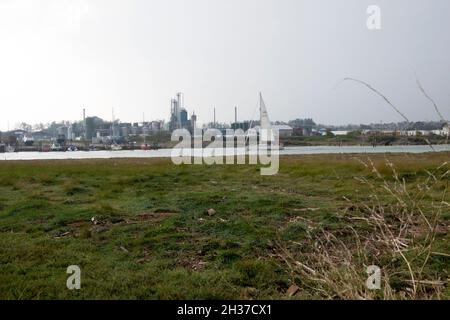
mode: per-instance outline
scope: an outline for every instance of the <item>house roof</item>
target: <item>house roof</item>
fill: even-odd
[[[291,126],[287,125],[273,125],[272,127],[276,130],[293,130],[293,128]]]

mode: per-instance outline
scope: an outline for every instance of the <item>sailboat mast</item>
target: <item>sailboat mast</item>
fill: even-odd
[[[260,119],[260,127],[262,124],[262,112],[261,108],[263,100],[262,95],[261,91],[260,93],[259,91],[259,103]]]
[[[254,113],[251,118],[250,125],[249,123],[249,128],[246,134],[245,144],[247,144],[249,140],[249,133],[252,128],[253,128],[254,118]],[[260,124],[261,122],[261,107],[262,95],[260,91],[259,94],[259,106],[258,110],[260,111]]]

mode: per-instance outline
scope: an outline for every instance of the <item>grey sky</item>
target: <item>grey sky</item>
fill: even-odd
[[[148,119],[168,119],[171,97],[178,91],[183,91],[190,114],[194,108],[201,122],[212,121],[212,106],[216,107],[218,121],[231,121],[234,116],[234,106],[238,106],[240,119],[255,117],[258,93],[262,91],[272,120],[312,117],[318,122],[334,124],[402,121],[401,117],[394,112],[378,97],[359,84],[339,81],[348,75],[367,81],[390,97],[393,103],[413,120],[439,120],[433,109],[415,85],[415,71],[428,92],[437,102],[446,117],[450,118],[450,3],[446,0],[148,0],[96,0],[86,1],[64,0],[47,1],[31,0],[0,0],[0,129],[5,130],[8,119],[11,126],[22,121],[30,123],[81,119],[83,104],[88,114],[110,119],[113,106],[117,118],[126,121],[141,121],[143,111]],[[382,31],[371,31],[366,28],[366,8],[373,4],[381,6]]]

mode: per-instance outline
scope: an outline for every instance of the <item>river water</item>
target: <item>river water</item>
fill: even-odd
[[[0,154],[0,160],[49,160],[72,159],[98,159],[121,158],[170,158],[174,151],[178,156],[182,151],[184,155],[190,155],[190,149],[183,150],[179,149],[161,149],[157,150],[150,150],[146,151],[140,150],[128,151],[87,151],[65,152],[24,152],[4,153]],[[287,147],[280,151],[280,155],[334,154],[372,153],[420,153],[450,151],[450,145],[434,145],[431,147],[428,145],[406,145],[404,146],[379,146],[375,147],[369,146],[324,146],[302,147]],[[194,156],[201,156],[202,150],[197,148],[194,152]],[[238,149],[236,154],[246,154],[246,149]]]

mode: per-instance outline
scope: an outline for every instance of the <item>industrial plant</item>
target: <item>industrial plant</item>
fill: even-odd
[[[171,99],[171,113],[169,126],[169,130],[172,131],[178,129],[186,129],[192,132],[196,129],[197,116],[196,116],[194,111],[189,120],[188,118],[188,112],[184,104],[184,93],[178,92],[175,98]]]
[[[238,108],[234,106],[234,122],[228,123],[217,121],[215,108],[211,108],[213,112],[213,121],[199,125],[194,110],[190,115],[182,92],[178,92],[170,100],[170,112],[169,121],[161,120],[146,121],[144,115],[141,122],[122,122],[115,118],[113,109],[111,120],[105,120],[96,116],[87,116],[87,109],[83,108],[82,113],[82,120],[72,122],[68,121],[55,122],[45,125],[38,125],[32,126],[25,123],[19,124],[15,129],[0,133],[0,152],[29,151],[56,151],[141,149],[146,150],[171,147],[171,133],[177,129],[185,129],[192,133],[197,129],[204,130],[211,128],[221,130],[225,136],[227,129],[242,129],[244,132],[253,127],[257,132],[261,126],[260,119],[238,121]],[[323,136],[333,140],[327,142],[340,145],[346,141],[351,144],[367,144],[371,145],[396,143],[419,144],[423,143],[424,138],[435,141],[449,137],[449,124],[442,122],[390,123],[382,124],[335,126],[329,126],[317,124],[311,119],[297,119],[286,122],[276,121],[271,123],[272,128],[284,142],[293,145],[311,145],[311,143],[321,143],[320,140],[311,140],[306,137]]]

